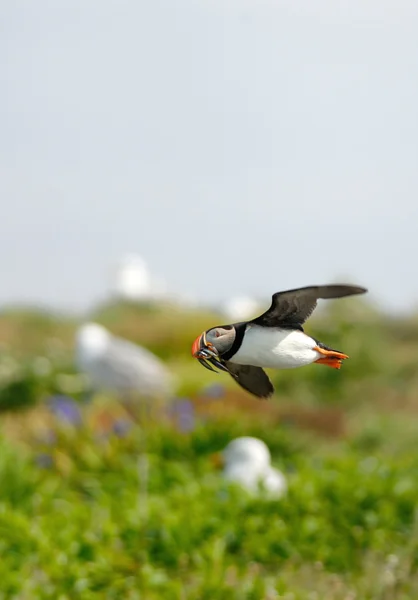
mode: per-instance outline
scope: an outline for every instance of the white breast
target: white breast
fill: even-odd
[[[313,349],[317,344],[315,340],[299,330],[287,330],[276,328],[261,327],[257,325],[248,325],[242,344],[237,353],[232,357],[231,362],[238,364],[258,366],[267,368],[286,369],[308,365],[322,356]]]

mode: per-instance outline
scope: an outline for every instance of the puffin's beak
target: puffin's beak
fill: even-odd
[[[192,356],[196,358],[199,354],[201,350],[205,347],[205,343],[206,337],[205,333],[204,333],[197,337],[192,346]]]
[[[224,365],[219,359],[220,358],[218,353],[212,344],[208,344],[206,340],[206,334],[204,331],[194,342],[192,348],[192,354],[194,358],[197,358],[202,365],[209,370],[216,372],[211,365],[212,364],[217,367],[221,370],[229,372],[228,370]]]

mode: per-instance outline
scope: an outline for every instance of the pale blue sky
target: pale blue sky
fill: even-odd
[[[418,5],[414,2],[351,1],[183,0],[123,1],[95,0],[17,0],[0,6],[0,189],[2,212],[0,223],[0,301],[42,301],[56,306],[84,308],[106,292],[110,264],[127,252],[138,252],[172,287],[212,301],[246,293],[269,298],[273,291],[340,278],[368,286],[377,300],[387,308],[400,309],[418,306]]]

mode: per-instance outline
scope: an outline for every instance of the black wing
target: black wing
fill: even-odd
[[[274,388],[269,378],[262,368],[248,365],[240,365],[225,361],[225,365],[228,369],[229,373],[238,384],[247,391],[260,398],[269,398],[274,392]]]
[[[317,299],[324,299],[339,298],[364,293],[368,290],[360,286],[344,285],[327,285],[323,286],[312,286],[280,292],[273,295],[271,306],[265,313],[250,322],[265,326],[302,329],[302,324],[307,320],[314,310],[317,304]]]

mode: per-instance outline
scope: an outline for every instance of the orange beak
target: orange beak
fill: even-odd
[[[205,333],[204,333],[197,337],[192,346],[192,356],[196,358],[197,358],[203,346],[207,344],[205,343],[206,339]]]
[[[216,371],[211,365],[215,365],[218,369],[229,372],[225,365],[221,361],[217,352],[214,348],[212,344],[208,343],[206,337],[206,332],[204,332],[195,340],[192,346],[192,357],[197,358],[202,365],[209,370],[216,372]]]

